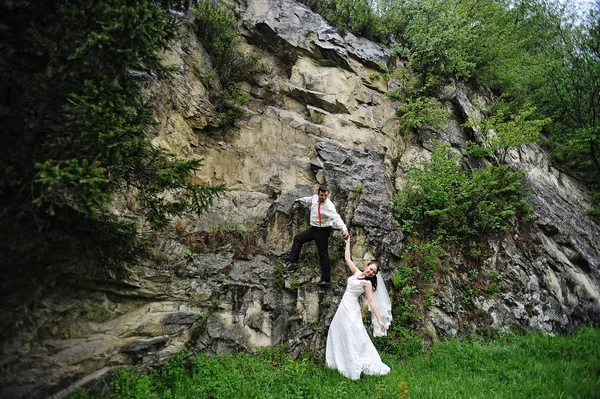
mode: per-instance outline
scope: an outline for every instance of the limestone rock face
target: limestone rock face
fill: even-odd
[[[373,42],[347,33],[344,38],[319,15],[314,13],[305,5],[292,0],[253,0],[236,5],[243,25],[251,39],[271,45],[282,41],[286,44],[306,53],[313,59],[322,63],[353,70],[350,64],[349,55],[356,58],[364,65],[377,68],[381,64],[386,64],[389,60],[389,51]]]
[[[308,209],[293,206],[295,198],[314,194],[319,184],[329,185],[331,198],[353,234],[353,258],[360,267],[377,258],[389,288],[391,271],[400,264],[406,241],[393,214],[393,197],[406,186],[408,169],[417,162],[429,159],[431,145],[436,138],[447,141],[455,151],[464,153],[467,140],[481,140],[481,133],[461,127],[467,117],[484,118],[469,99],[484,95],[459,83],[447,87],[440,99],[449,115],[448,126],[440,131],[400,132],[395,117],[396,104],[385,96],[388,84],[368,78],[382,64],[395,63],[384,47],[347,33],[343,38],[318,15],[293,0],[250,0],[233,4],[250,51],[258,53],[268,62],[278,56],[277,48],[295,49],[299,56],[289,73],[274,67],[272,74],[254,86],[239,84],[252,97],[245,116],[230,128],[208,129],[216,111],[209,100],[211,63],[209,57],[185,20],[180,40],[163,57],[176,71],[172,79],[148,85],[144,90],[155,104],[158,126],[152,141],[185,159],[203,159],[203,166],[196,176],[198,182],[227,185],[228,189],[206,214],[176,220],[173,229],[157,237],[155,257],[131,268],[125,277],[92,278],[84,265],[57,265],[30,298],[9,301],[12,307],[0,314],[11,333],[4,333],[0,356],[0,397],[65,397],[74,386],[100,386],[113,370],[126,365],[149,368],[159,366],[184,347],[212,354],[237,349],[249,351],[286,342],[294,353],[304,344],[323,354],[328,326],[346,285],[347,271],[340,256],[341,234],[333,233],[329,253],[334,257],[331,290],[323,291],[313,284],[319,280],[318,259],[313,244],[304,246],[299,272],[288,275],[281,273],[294,235],[308,226]],[[480,315],[473,321],[465,308],[463,286],[470,281],[469,273],[438,276],[435,301],[422,323],[440,337],[466,335],[474,327],[504,332],[516,328],[555,333],[600,320],[600,228],[588,220],[584,211],[590,202],[589,191],[551,166],[548,156],[538,146],[527,146],[509,154],[509,165],[526,169],[532,193],[529,199],[534,212],[533,222],[518,226],[516,233],[490,243],[491,255],[485,264],[502,275],[499,294],[471,298]],[[467,262],[458,256],[448,260],[450,266]],[[266,91],[274,92],[278,101],[266,101]]]

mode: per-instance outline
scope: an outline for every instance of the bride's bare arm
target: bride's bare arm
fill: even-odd
[[[361,283],[365,291],[366,296],[372,311],[375,315],[379,323],[382,332],[386,333],[386,327],[384,323],[382,321],[376,304],[374,300],[373,295],[372,285],[369,283]]]
[[[349,237],[344,241],[346,242],[345,251],[345,261],[348,267],[352,274],[357,273],[358,269],[354,263],[351,258],[350,245],[350,239]]]

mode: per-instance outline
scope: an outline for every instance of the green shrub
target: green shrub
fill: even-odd
[[[395,288],[401,290],[405,287],[408,282],[412,280],[413,269],[401,266],[393,270],[391,277],[392,283]]]
[[[220,89],[213,89],[210,94],[211,100],[217,112],[217,117],[210,123],[214,126],[229,125],[246,114],[239,105],[248,101],[248,95],[240,91],[237,83],[241,81],[254,82],[259,74],[263,72],[264,68],[259,57],[255,55],[246,53],[241,50],[241,37],[237,30],[237,25],[235,16],[224,4],[207,0],[201,0],[193,10],[195,18],[197,33],[212,61],[212,65],[219,81]]]
[[[297,274],[293,274],[295,275],[290,280],[290,285],[289,283],[290,290],[295,291],[299,289],[302,283],[300,281],[297,276]]]
[[[329,0],[325,1],[313,0],[302,0],[301,2],[309,6],[312,10],[321,15],[331,24],[337,28],[343,37],[346,31],[350,31],[359,36],[376,39],[382,37],[391,32],[393,24],[393,21],[388,20],[378,17],[370,3],[362,0]]]
[[[499,292],[500,292],[501,288],[499,285],[494,283],[495,284],[489,284],[487,288],[487,291],[491,294],[495,294]]]
[[[494,107],[493,114],[488,118],[477,122],[469,121],[464,126],[476,128],[481,131],[484,141],[483,146],[469,142],[468,154],[480,157],[497,154],[497,164],[504,162],[509,149],[525,144],[533,143],[537,141],[544,126],[550,123],[550,119],[546,118],[542,119],[531,119],[536,109],[531,105],[525,105],[513,114],[510,110],[510,105],[500,100]]]
[[[600,224],[600,191],[596,191],[593,196],[594,206],[587,210],[587,213],[590,219],[596,223]]]
[[[503,275],[496,270],[495,269],[491,269],[490,271],[489,269],[489,275],[494,279],[497,281],[498,281],[502,280],[503,276]]]
[[[434,291],[430,290],[426,292],[424,299],[424,306],[426,310],[428,310],[432,308],[435,303],[435,295]]]
[[[529,192],[523,183],[524,171],[510,171],[506,165],[488,167],[474,170],[470,174],[460,170],[458,162],[460,158],[448,146],[438,142],[434,145],[431,161],[421,163],[409,172],[409,184],[395,199],[395,215],[402,223],[402,230],[411,237],[412,244],[408,246],[401,266],[394,270],[391,277],[394,288],[401,291],[392,295],[394,306],[400,310],[399,325],[403,327],[414,326],[420,316],[418,309],[429,309],[433,303],[429,293],[436,274],[447,269],[441,267],[448,254],[446,249],[461,250],[469,261],[469,281],[478,281],[483,277],[477,265],[484,253],[483,249],[491,235],[504,233],[510,229],[512,218],[526,216],[530,211],[525,198]],[[472,306],[472,299],[481,293],[467,284],[463,289],[463,304]],[[487,286],[486,292],[494,294],[500,291],[500,286],[495,283]],[[490,271],[490,276],[498,281],[501,277],[497,271]],[[423,295],[412,296],[415,292]]]
[[[205,48],[210,55],[214,68],[225,89],[231,83],[242,81],[252,82],[256,76],[262,69],[262,64],[257,56],[244,53],[240,48],[241,38],[237,30],[237,23],[233,12],[226,8],[224,3],[201,0],[193,10],[195,19],[197,32]]]
[[[447,121],[447,116],[442,107],[440,102],[436,98],[430,97],[417,97],[415,98],[409,98],[397,109],[396,113],[399,117],[400,129],[405,131],[414,128],[422,128],[426,127],[436,129],[440,129],[444,127]]]
[[[506,165],[489,167],[475,170],[471,175],[461,171],[458,166],[459,156],[453,153],[447,145],[436,143],[433,150],[431,161],[422,163],[411,170],[409,176],[410,184],[395,199],[395,215],[403,224],[402,230],[408,234],[429,236],[449,242],[459,240],[463,242],[484,240],[489,234],[508,231],[510,217],[527,215],[530,211],[525,198],[529,192],[522,182],[524,171],[510,171]]]

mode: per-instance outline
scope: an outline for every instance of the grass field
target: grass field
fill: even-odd
[[[288,357],[283,348],[268,348],[253,356],[239,354],[215,356],[181,354],[159,371],[144,376],[125,369],[112,382],[110,398],[335,398],[495,398],[600,398],[600,328],[587,328],[568,336],[553,337],[536,335],[518,336],[504,336],[493,342],[467,342],[447,341],[435,344],[430,353],[404,359],[394,356],[383,354],[382,359],[393,369],[388,375],[380,377],[365,376],[358,381],[352,381],[306,357],[295,360]],[[84,398],[91,397],[84,392],[79,392],[72,397]]]

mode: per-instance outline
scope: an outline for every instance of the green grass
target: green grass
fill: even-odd
[[[352,381],[304,356],[297,360],[290,359],[282,347],[268,348],[253,356],[240,354],[215,356],[180,354],[160,371],[144,375],[127,370],[122,371],[114,380],[109,398],[337,398],[457,398],[600,398],[600,329],[586,328],[572,335],[557,337],[535,335],[521,336],[505,336],[493,342],[467,342],[447,341],[435,344],[430,354],[425,354],[402,360],[394,356],[383,354],[382,359],[393,369],[388,375],[381,377],[365,376],[358,381]],[[400,385],[403,381],[407,384],[408,392],[404,391],[402,397]],[[89,397],[85,392],[79,392],[75,397]]]

